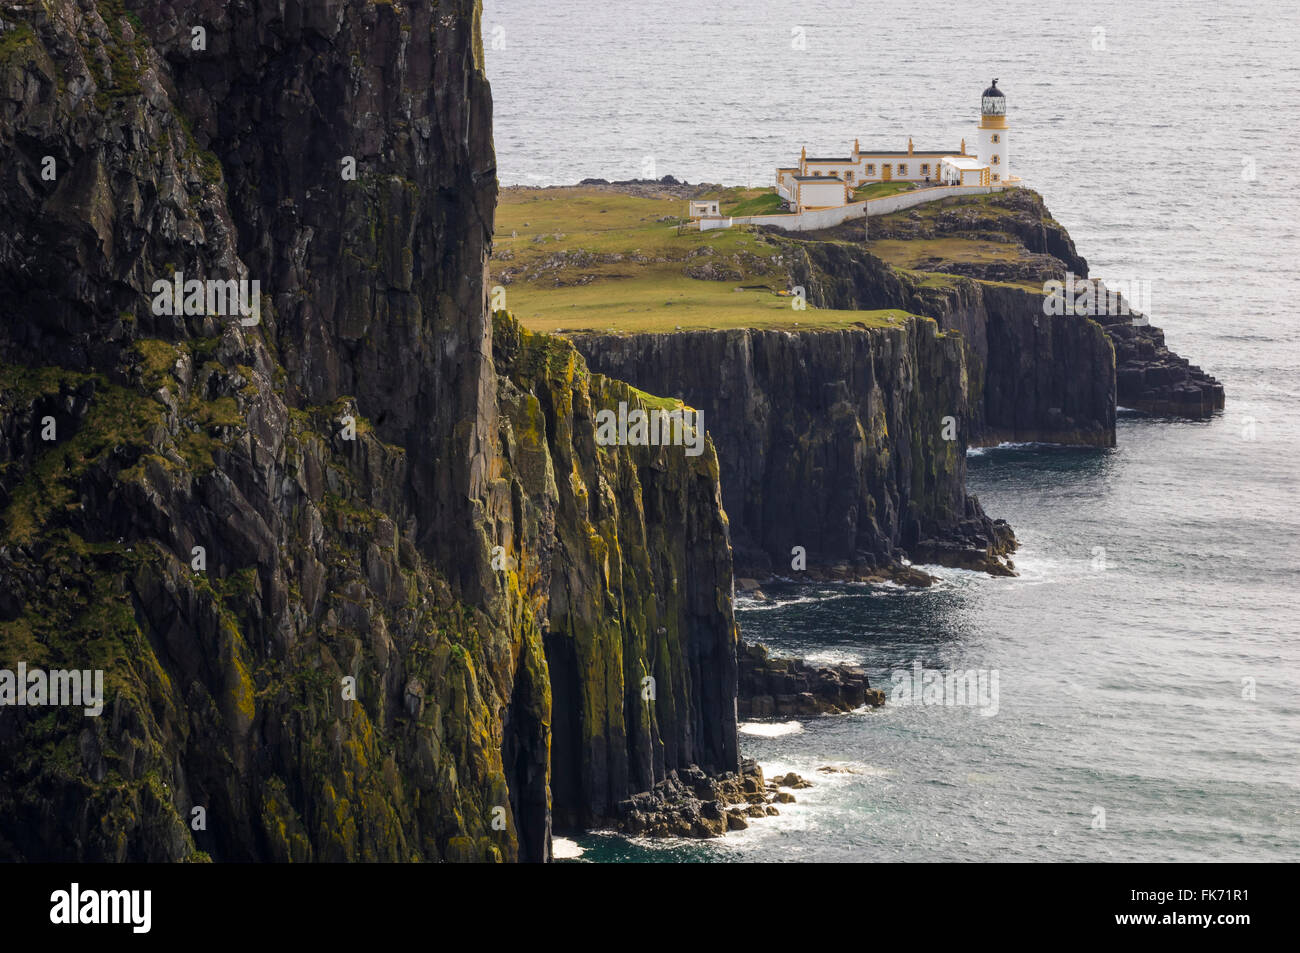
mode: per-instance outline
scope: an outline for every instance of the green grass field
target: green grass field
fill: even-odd
[[[791,298],[777,295],[775,287],[751,288],[728,283],[695,280],[662,268],[634,278],[562,288],[511,287],[507,292],[507,307],[529,329],[546,332],[589,330],[640,332],[667,332],[680,329],[759,328],[808,328],[887,327],[902,324],[908,315],[901,311],[794,310]]]
[[[532,330],[551,332],[566,330],[669,331],[679,328],[887,326],[905,320],[904,312],[793,310],[791,298],[779,295],[786,283],[784,268],[774,261],[775,249],[745,228],[701,232],[676,228],[688,210],[685,200],[634,197],[596,186],[546,189],[503,189],[498,207],[491,272],[494,285],[508,273],[504,305]],[[731,188],[715,193],[724,206],[759,208],[777,198],[773,190]],[[686,272],[711,271],[718,280],[694,277]]]
[[[561,250],[581,250],[597,255],[623,254],[654,258],[683,259],[707,246],[715,252],[730,253],[757,244],[747,232],[733,229],[702,233],[697,230],[678,232],[677,225],[688,220],[686,200],[636,197],[597,188],[574,187],[538,190],[502,189],[497,210],[493,257],[511,265],[544,259]]]
[[[731,207],[724,206],[722,210],[723,214],[729,216],[751,216],[775,214],[782,214],[784,201],[772,188],[757,195],[743,199]]]
[[[911,190],[915,187],[912,183],[904,181],[889,181],[872,183],[857,187],[854,191],[854,198],[858,201],[879,198]]]
[[[878,240],[869,242],[871,252],[886,261],[901,268],[914,269],[922,262],[947,261],[970,263],[1012,262],[1020,259],[1020,247],[1009,243],[957,238],[934,238],[936,239]]]

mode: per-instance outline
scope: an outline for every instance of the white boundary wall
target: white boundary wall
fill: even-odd
[[[1002,191],[1005,187],[1001,185],[988,186],[939,186],[919,189],[831,208],[795,213],[700,220],[700,231],[743,225],[773,225],[788,231],[805,231],[825,229],[856,218],[882,215],[949,197],[984,194]]]

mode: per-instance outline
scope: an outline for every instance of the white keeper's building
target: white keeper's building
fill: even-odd
[[[981,116],[975,155],[968,154],[965,139],[957,150],[917,151],[909,137],[906,151],[864,151],[856,139],[849,155],[840,157],[809,157],[805,146],[797,166],[776,169],[776,191],[799,212],[842,206],[854,202],[856,189],[878,182],[905,181],[923,185],[1016,186],[1021,181],[1010,174],[1008,159],[1008,133],[1005,97],[994,79],[981,97]]]

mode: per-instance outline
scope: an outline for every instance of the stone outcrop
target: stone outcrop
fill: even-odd
[[[1164,331],[1148,323],[1143,315],[1101,316],[1097,319],[1106,329],[1115,347],[1117,362],[1117,397],[1119,405],[1153,415],[1206,420],[1224,408],[1225,396],[1223,385],[1199,367],[1169,350],[1165,343]]]
[[[592,413],[607,401],[652,399],[588,371],[571,346],[488,316],[484,283],[496,193],[490,107],[475,2],[290,1],[256,6],[190,0],[51,0],[7,3],[0,17],[0,301],[0,664],[103,669],[107,707],[99,719],[69,708],[6,708],[0,720],[0,860],[548,860],[552,827],[615,818],[618,803],[692,765],[717,776],[740,771],[735,728],[736,630],[731,614],[731,566],[714,453],[595,446]],[[192,313],[160,314],[151,284],[174,276],[260,282],[260,322],[250,324],[202,299]]]
[[[741,642],[739,654],[738,711],[740,719],[806,717],[824,714],[849,712],[866,706],[879,707],[885,704],[885,693],[870,687],[868,676],[860,667],[851,665],[814,665],[800,659],[772,657],[765,645]]]
[[[738,575],[798,577],[801,546],[809,572],[841,578],[870,578],[894,568],[907,575],[902,559],[931,542],[962,540],[963,564],[977,560],[995,571],[1005,571],[1004,556],[1014,549],[1014,536],[1005,522],[990,520],[965,490],[966,444],[959,422],[969,417],[965,345],[958,335],[941,333],[934,322],[919,319],[888,327],[790,332],[770,330],[691,331],[666,334],[570,334],[593,368],[652,392],[676,396],[701,410],[719,456],[724,507],[728,514]]]
[[[859,310],[893,309],[932,318],[943,331],[959,331],[966,348],[967,399],[963,409],[962,434],[971,447],[1003,442],[1037,442],[1113,447],[1115,440],[1115,389],[1114,350],[1100,324],[1084,316],[1043,314],[1043,297],[1018,287],[951,275],[922,276],[894,269],[861,246],[818,239],[778,239],[791,274],[791,284],[805,286],[809,302],[819,308]]]
[[[716,778],[694,767],[672,774],[649,791],[620,803],[616,828],[627,835],[658,838],[667,837],[702,839],[722,836],[731,831],[747,829],[751,819],[770,817],[781,814],[777,804],[795,803],[797,797],[783,788],[804,789],[813,787],[813,783],[791,772],[779,778],[765,780],[761,767],[752,759],[744,759],[739,770]]]
[[[1028,253],[1028,259],[1040,266],[1033,272],[1035,280],[1062,279],[1067,272],[1086,277],[1089,268],[1065,228],[1051,216],[1038,193],[1026,188],[1017,188],[994,194],[976,204],[953,198],[941,200],[925,209],[899,212],[873,219],[870,230],[871,240],[920,240],[955,237],[994,242],[1012,242]],[[955,273],[951,267],[925,267],[921,270]],[[1009,280],[974,271],[970,276],[998,280]],[[860,237],[861,227],[854,237]]]
[[[963,238],[994,242],[1013,242],[1021,250],[1015,261],[978,263],[948,261],[941,258],[919,262],[916,267],[923,271],[962,275],[988,281],[1029,281],[1037,283],[1089,278],[1089,263],[1078,254],[1068,233],[1051,215],[1036,192],[1015,188],[972,204],[946,200],[931,210],[896,213],[872,222],[872,239],[906,239]],[[1105,330],[1114,347],[1117,376],[1116,396],[1120,405],[1154,415],[1203,419],[1224,408],[1223,386],[1212,376],[1166,348],[1163,332],[1141,315],[1117,307],[1113,313],[1098,312],[1092,319]],[[933,315],[947,326],[942,313]]]

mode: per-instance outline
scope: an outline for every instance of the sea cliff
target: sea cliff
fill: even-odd
[[[1003,557],[1014,548],[1014,537],[1006,523],[989,519],[965,489],[966,433],[970,413],[965,344],[959,334],[941,332],[934,321],[916,319],[894,327],[796,331],[763,330],[687,331],[665,334],[569,335],[593,367],[657,393],[678,396],[701,411],[719,454],[724,507],[729,517],[738,576],[797,575],[804,570],[845,579],[897,574],[912,582],[901,561],[908,555],[1006,573]]]
[[[0,308],[0,509],[0,647],[3,664],[104,670],[107,696],[99,719],[69,708],[6,708],[0,727],[0,858],[15,860],[548,860],[552,823],[592,825],[678,768],[738,772],[731,564],[714,455],[595,446],[591,415],[603,401],[653,399],[589,372],[570,345],[524,332],[502,314],[494,336],[484,283],[496,195],[491,116],[475,3],[290,2],[246,9],[196,1],[56,0],[8,5],[0,16],[0,156],[10,173],[0,185]],[[259,282],[259,321],[211,309],[161,315],[153,283],[185,279]]]
[[[1022,269],[1077,264],[1063,229],[1013,227],[1031,257],[1000,275],[906,268],[834,236],[736,236],[690,250],[647,283],[660,300],[665,275],[718,287],[753,268],[819,307],[891,313],[792,327],[777,289],[738,296],[780,310],[783,325],[672,332],[542,334],[497,305],[488,270],[499,199],[477,2],[286,1],[249,7],[196,0],[14,0],[0,15],[0,343],[0,667],[103,671],[105,708],[6,705],[0,715],[0,859],[58,861],[549,861],[553,831],[616,825],[628,830],[715,835],[776,811],[760,770],[739,757],[737,697],[749,715],[838,710],[878,699],[861,672],[821,670],[738,648],[732,561],[748,571],[926,582],[907,559],[1009,573],[1015,536],[965,491],[966,448],[1006,439],[1113,445],[1117,349],[1123,341],[1128,386],[1154,407],[1197,403],[1168,393],[1170,359],[1149,333],[1043,314]],[[702,410],[709,435],[698,455],[676,445],[622,446],[598,440],[597,414],[617,407]],[[654,261],[640,253],[556,250],[538,233],[508,249],[518,274],[557,283]],[[655,219],[635,239],[670,240],[670,227]],[[254,295],[237,309],[213,285]],[[741,815],[717,806],[731,797],[749,801]]]

